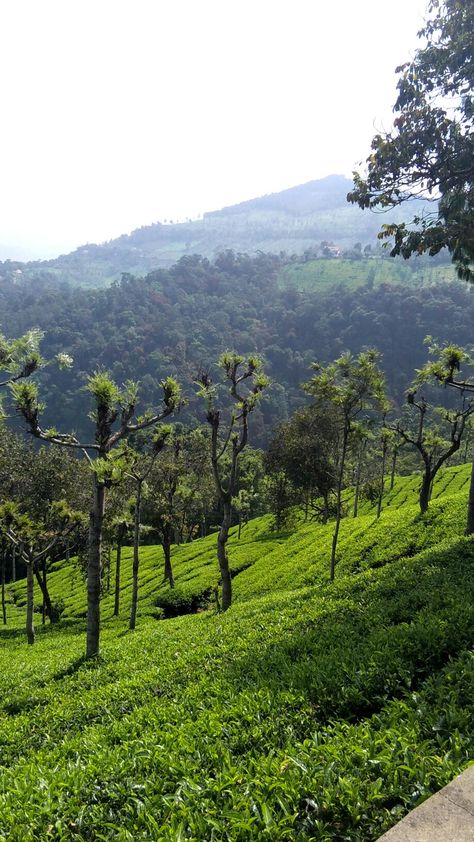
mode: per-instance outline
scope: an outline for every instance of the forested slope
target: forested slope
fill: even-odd
[[[50,368],[42,374],[42,393],[48,406],[47,420],[60,428],[77,430],[81,435],[88,429],[80,392],[86,377],[97,365],[109,370],[118,384],[130,378],[140,380],[143,402],[152,404],[160,399],[160,379],[174,373],[180,381],[190,405],[182,417],[195,422],[202,419],[195,402],[193,382],[200,368],[212,370],[218,355],[227,348],[263,355],[266,370],[274,382],[253,417],[253,443],[267,443],[273,426],[305,400],[299,385],[309,377],[313,360],[328,362],[347,349],[355,353],[370,345],[381,350],[391,398],[399,405],[415,368],[423,364],[426,354],[422,341],[426,334],[463,345],[471,343],[474,301],[469,288],[459,282],[422,285],[410,283],[386,284],[372,275],[388,261],[362,261],[367,273],[363,282],[358,261],[348,262],[346,284],[318,285],[318,263],[311,268],[291,268],[291,276],[282,281],[282,262],[277,256],[261,254],[253,258],[228,251],[212,262],[196,256],[184,258],[169,270],[158,270],[141,279],[129,275],[107,289],[89,290],[37,281],[0,282],[0,302],[3,326],[13,337],[36,325],[46,331],[44,353],[48,357],[65,350],[75,358],[72,372],[62,373]],[[322,261],[323,268],[338,261]]]
[[[33,648],[25,645],[21,628],[22,583],[11,588],[18,601],[9,627],[1,630],[0,671],[0,838],[13,842],[43,839],[62,840],[215,839],[239,842],[250,840],[374,840],[415,804],[446,783],[474,757],[474,731],[472,723],[474,616],[474,561],[472,539],[463,538],[469,467],[447,469],[439,478],[428,514],[420,518],[416,504],[417,476],[398,480],[378,522],[368,504],[361,517],[345,519],[335,583],[327,581],[330,526],[307,524],[287,536],[270,532],[267,517],[250,523],[228,547],[235,568],[235,604],[224,616],[211,609],[168,620],[155,619],[162,560],[154,548],[144,549],[141,614],[136,632],[125,633],[126,617],[105,622],[103,653],[98,662],[82,662],[84,583],[63,564],[50,579],[52,591],[66,599],[65,619],[59,628],[47,627]],[[216,578],[212,536],[173,551],[178,593],[198,594]],[[110,615],[110,597],[104,596],[104,617]],[[127,602],[129,581],[123,589],[123,607]]]

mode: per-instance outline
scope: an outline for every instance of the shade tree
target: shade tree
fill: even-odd
[[[16,503],[8,502],[0,506],[0,530],[3,535],[16,549],[26,567],[27,575],[26,632],[28,643],[33,644],[35,640],[35,634],[33,618],[34,606],[34,579],[35,575],[48,606],[48,615],[52,617],[52,608],[45,580],[40,574],[40,566],[60,543],[64,544],[65,540],[81,527],[83,519],[82,513],[71,510],[65,501],[56,501],[50,505],[42,518],[33,519],[22,513]]]
[[[338,420],[339,435],[338,442],[336,488],[336,518],[331,550],[330,567],[330,580],[334,580],[335,574],[337,545],[342,514],[342,495],[346,462],[350,446],[350,438],[356,424],[367,422],[374,416],[374,412],[386,411],[387,407],[384,376],[378,365],[380,354],[375,350],[360,352],[356,358],[347,351],[326,367],[318,363],[313,364],[314,375],[304,387],[319,406],[331,406],[335,416]]]
[[[28,432],[37,439],[61,447],[80,451],[84,454],[91,469],[92,481],[92,499],[89,518],[87,573],[87,630],[86,657],[93,657],[99,653],[101,576],[103,529],[106,500],[106,489],[123,474],[125,457],[122,457],[121,446],[129,436],[141,430],[154,426],[177,410],[181,401],[179,386],[173,378],[169,377],[162,381],[163,406],[159,411],[146,411],[144,415],[137,417],[138,385],[129,380],[121,390],[105,371],[97,371],[88,378],[86,388],[93,398],[94,406],[91,416],[95,427],[93,440],[79,440],[74,433],[62,433],[54,428],[44,428],[42,424],[43,405],[40,403],[37,384],[30,382],[15,383],[11,386],[17,410],[26,421]]]
[[[403,441],[418,452],[422,460],[423,470],[419,493],[420,513],[425,513],[428,508],[434,480],[442,466],[459,450],[467,422],[474,412],[474,398],[467,401],[461,399],[460,405],[454,409],[448,409],[433,404],[420,390],[420,386],[427,385],[432,379],[431,368],[429,364],[425,369],[420,370],[407,394],[408,417],[397,422],[394,429]]]
[[[237,490],[237,476],[239,457],[248,443],[249,425],[249,417],[256,408],[264,390],[269,384],[269,380],[263,372],[261,359],[252,355],[246,359],[235,352],[227,351],[219,358],[219,367],[223,371],[232,405],[225,422],[223,408],[217,408],[218,391],[208,372],[201,372],[198,379],[199,395],[206,403],[206,419],[211,428],[210,457],[215,487],[223,512],[222,520],[217,539],[217,553],[222,586],[222,609],[227,611],[232,601],[232,579],[226,548],[231,522],[232,502]]]

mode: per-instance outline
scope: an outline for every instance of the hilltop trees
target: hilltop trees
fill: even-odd
[[[472,46],[472,34],[474,30],[474,0],[429,0],[428,11],[431,16],[419,35],[425,42],[411,61],[399,67],[398,95],[394,108],[396,115],[392,131],[378,134],[374,137],[365,175],[354,173],[355,189],[348,194],[348,200],[364,208],[390,208],[417,197],[428,197],[436,203],[432,212],[415,214],[410,227],[404,223],[384,226],[379,237],[395,237],[391,254],[405,257],[426,252],[434,256],[444,248],[448,249],[460,277],[470,281],[474,280],[474,134],[474,64]]]
[[[230,607],[232,600],[231,574],[226,549],[231,519],[232,501],[236,492],[238,460],[248,441],[248,431],[249,417],[257,405],[263,391],[270,382],[263,372],[261,361],[256,357],[245,358],[233,352],[226,352],[219,358],[219,366],[224,372],[234,406],[224,432],[222,422],[222,410],[216,408],[217,390],[209,375],[203,371],[200,375],[198,381],[200,387],[199,394],[206,402],[207,410],[206,419],[211,428],[211,440],[210,451],[212,468],[216,491],[224,511],[217,541],[217,552],[222,584],[222,610]]]
[[[136,418],[136,407],[138,399],[138,390],[136,382],[128,381],[122,391],[106,372],[98,371],[88,378],[87,388],[94,400],[95,408],[91,416],[95,425],[94,442],[80,442],[73,433],[60,433],[55,428],[44,429],[41,424],[42,405],[39,401],[37,385],[33,383],[16,383],[12,386],[17,409],[27,422],[29,432],[37,439],[59,446],[82,451],[86,456],[92,470],[93,491],[89,522],[87,582],[88,605],[86,658],[93,657],[99,653],[101,566],[103,527],[105,510],[106,490],[123,471],[125,456],[119,447],[131,434],[156,425],[180,406],[180,388],[174,379],[169,377],[162,381],[163,407],[159,412],[147,412],[144,416]],[[114,459],[111,452],[114,448],[118,448]]]

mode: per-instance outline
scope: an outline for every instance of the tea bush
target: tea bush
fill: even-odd
[[[416,476],[398,480],[379,521],[365,503],[360,517],[343,521],[335,583],[327,577],[332,525],[303,524],[289,536],[269,532],[269,517],[250,522],[229,544],[236,602],[224,615],[214,609],[156,621],[173,602],[176,610],[193,611],[193,601],[216,584],[215,535],[172,550],[177,587],[174,592],[161,585],[161,551],[155,547],[143,547],[140,579],[141,617],[134,633],[126,628],[130,591],[130,551],[125,552],[121,618],[112,618],[113,594],[103,595],[103,652],[97,661],[83,661],[85,584],[73,564],[59,565],[49,578],[54,601],[65,600],[61,623],[40,628],[36,645],[27,647],[22,631],[24,582],[12,586],[8,626],[0,631],[0,841],[5,842],[113,840],[117,842],[189,840],[299,842],[306,840],[369,842],[376,839],[410,809],[453,778],[474,758],[474,654],[474,540],[464,537],[465,491],[460,492],[467,467],[446,470],[428,513],[420,518],[416,504]]]

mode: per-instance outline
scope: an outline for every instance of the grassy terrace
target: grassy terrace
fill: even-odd
[[[24,583],[10,588],[9,625],[0,630],[0,840],[41,840],[267,840],[374,840],[410,809],[461,771],[474,756],[472,705],[474,694],[474,543],[463,537],[469,466],[447,469],[436,484],[429,513],[420,519],[416,504],[417,476],[400,479],[386,498],[380,521],[365,503],[358,518],[343,520],[336,583],[327,581],[331,528],[308,523],[287,536],[270,532],[268,516],[251,522],[230,541],[229,554],[234,572],[235,605],[223,616],[210,609],[160,621],[162,615],[195,610],[216,583],[215,535],[173,550],[176,588],[173,593],[161,585],[161,549],[143,548],[138,629],[126,631],[130,595],[130,553],[125,553],[121,618],[112,619],[113,594],[103,596],[103,651],[98,663],[83,663],[85,594],[84,580],[74,566],[59,565],[49,578],[53,598],[63,598],[66,608],[61,626],[41,630],[34,648],[25,644],[23,630]]]

